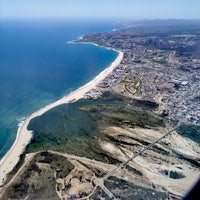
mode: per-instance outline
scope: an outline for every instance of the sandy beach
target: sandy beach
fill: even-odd
[[[85,93],[86,93],[90,90],[96,88],[96,85],[102,81],[104,79],[113,71],[115,67],[119,65],[123,57],[123,52],[117,51],[119,52],[118,56],[112,64],[107,68],[103,71],[91,81],[86,84],[68,95],[53,103],[48,105],[34,113],[27,118],[19,129],[18,132],[15,143],[13,145],[9,151],[1,161],[0,164],[0,185],[4,185],[3,184],[6,178],[6,174],[7,174],[12,170],[19,160],[19,157],[23,152],[26,146],[30,141],[32,137],[32,132],[27,130],[27,127],[31,119],[37,116],[41,115],[50,109],[57,106],[61,104],[67,103],[71,101],[75,101],[80,99],[84,97]]]

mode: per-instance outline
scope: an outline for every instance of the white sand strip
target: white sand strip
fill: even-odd
[[[23,152],[26,146],[30,141],[32,137],[32,132],[27,130],[28,125],[31,119],[37,116],[41,115],[50,109],[55,107],[61,104],[67,103],[71,101],[75,101],[80,99],[84,97],[85,93],[86,93],[90,90],[96,88],[97,83],[98,84],[104,79],[113,71],[115,67],[119,65],[123,57],[123,52],[117,51],[119,52],[118,56],[113,63],[96,77],[91,81],[68,95],[53,103],[48,105],[29,116],[22,125],[18,131],[17,137],[15,142],[11,148],[1,161],[0,164],[0,185],[2,185],[6,178],[6,174],[7,174],[12,170],[19,160],[19,157]]]

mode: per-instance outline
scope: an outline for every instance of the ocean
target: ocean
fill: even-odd
[[[115,28],[120,28],[110,21],[72,20],[66,20],[8,20],[0,21],[0,160],[11,147],[16,138],[18,128],[29,115],[43,107],[63,97],[91,80],[107,67],[114,61],[118,54],[117,52],[89,44],[76,44],[66,43],[69,41],[74,40],[83,35],[89,33],[104,32],[111,31]]]

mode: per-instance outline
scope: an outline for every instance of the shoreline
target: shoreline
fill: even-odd
[[[66,103],[68,103],[79,100],[79,99],[84,98],[84,96],[89,90],[94,89],[97,87],[98,83],[99,83],[104,79],[119,65],[123,58],[123,52],[122,52],[118,50],[112,49],[113,50],[119,53],[116,59],[105,69],[90,81],[84,85],[74,91],[63,97],[57,101],[50,104],[44,107],[30,115],[23,123],[18,129],[15,141],[10,149],[6,154],[0,161],[0,187],[4,183],[6,179],[6,175],[15,167],[19,160],[20,156],[23,152],[25,148],[30,142],[32,138],[32,131],[27,130],[28,125],[31,119],[32,119],[38,116],[59,105]],[[86,44],[92,44],[96,46],[98,46],[97,44],[89,43]],[[108,48],[106,49],[110,49],[112,48]]]
[[[97,47],[104,48],[105,49],[114,51],[119,53],[120,52],[122,51],[109,47],[102,46],[92,42],[88,42],[80,41],[83,37],[84,36],[80,36],[80,38],[79,36],[77,40],[73,40],[66,42],[69,44],[82,44],[93,45]]]

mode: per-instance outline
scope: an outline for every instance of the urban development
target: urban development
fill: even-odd
[[[158,114],[162,114],[171,118],[178,118],[182,116],[188,121],[200,124],[200,108],[199,104],[200,94],[200,52],[199,33],[197,30],[193,32],[191,30],[185,31],[175,27],[161,27],[158,29],[147,27],[140,29],[135,28],[134,25],[129,25],[129,28],[122,30],[118,30],[108,33],[89,34],[83,37],[79,42],[86,42],[98,44],[98,45],[119,50],[124,52],[124,57],[121,63],[98,87],[106,88],[114,86],[114,90],[126,95],[134,96],[134,98],[143,99],[153,101],[159,104],[159,107],[157,111]]]
[[[123,53],[123,58],[118,66],[97,85],[85,93],[83,98],[78,99],[74,96],[68,103],[56,104],[30,120],[26,127],[33,135],[31,139],[15,168],[6,177],[3,184],[0,188],[0,198],[4,200],[9,199],[53,199],[57,200],[80,199],[108,200],[113,199],[177,200],[183,198],[198,180],[200,172],[200,73],[200,21],[174,20],[151,20],[147,21],[136,21],[122,24],[124,28],[105,33],[87,34],[75,41],[73,45],[83,43],[96,45]]]

